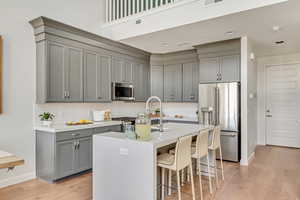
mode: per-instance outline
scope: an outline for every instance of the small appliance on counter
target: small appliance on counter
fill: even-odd
[[[135,100],[134,95],[134,87],[132,83],[119,82],[116,82],[112,83],[112,100],[117,101],[133,101]]]
[[[95,110],[93,111],[92,112],[92,118],[94,122],[108,121],[111,120],[111,112],[110,110],[106,110],[100,111]]]

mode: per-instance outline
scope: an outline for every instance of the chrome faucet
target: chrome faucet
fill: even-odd
[[[150,114],[150,104],[151,100],[155,100],[154,99],[158,101],[160,105],[160,122],[159,131],[162,132],[163,132],[163,121],[162,117],[163,119],[162,114],[162,102],[160,98],[156,96],[151,96],[151,98],[150,96],[146,102],[146,112]]]

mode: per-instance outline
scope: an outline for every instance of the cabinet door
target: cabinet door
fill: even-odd
[[[47,44],[48,54],[48,60],[47,58],[48,67],[47,71],[48,71],[47,93],[47,102],[62,102],[66,100],[66,95],[64,86],[65,78],[64,73],[66,66],[65,57],[66,49],[64,45],[58,43],[50,42],[50,40]]]
[[[221,81],[225,82],[236,81],[240,81],[240,56],[238,55],[234,55],[230,56],[225,56],[220,58],[220,77]]]
[[[95,52],[85,51],[85,71],[84,82],[85,80],[84,89],[84,101],[87,102],[97,102],[110,101],[110,90],[111,86],[110,82],[110,74],[111,58],[110,56],[102,55],[98,53]]]
[[[68,47],[65,59],[66,59],[67,65],[64,72],[65,78],[65,89],[67,92],[67,101],[70,102],[82,102],[83,100],[83,50],[78,48],[70,47]]]
[[[134,90],[135,100],[138,101],[146,101],[149,96],[149,66],[145,64],[139,64],[135,63],[134,65],[133,63],[133,74]]]
[[[78,144],[76,156],[76,171],[79,172],[93,168],[92,167],[92,137],[88,137],[84,138],[81,138],[77,140]]]
[[[55,179],[58,179],[63,177],[68,176],[74,173],[75,171],[75,140],[70,140],[66,141],[56,142],[56,156],[55,160],[56,164],[56,172]]]
[[[199,75],[199,64],[197,63],[185,63],[187,64],[183,64],[183,101],[190,102],[197,102],[198,100],[198,93]]]
[[[180,64],[178,65],[166,65],[164,68],[164,100],[167,101],[174,102],[178,102],[182,101],[182,65]]]
[[[115,82],[123,82],[124,78],[123,77],[123,68],[124,64],[123,60],[117,58],[113,58],[112,63],[112,81]]]
[[[164,86],[164,67],[162,66],[151,66],[151,96],[158,96],[162,101],[164,97],[163,84]]]
[[[133,81],[132,67],[132,63],[128,61],[125,61],[124,64],[122,71],[122,75],[123,79],[122,82],[127,82],[132,83]]]
[[[200,83],[203,83],[214,82],[218,81],[218,75],[220,66],[219,62],[219,58],[202,58],[204,59],[200,59],[200,66],[199,71]]]

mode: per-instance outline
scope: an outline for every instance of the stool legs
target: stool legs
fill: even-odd
[[[201,175],[201,159],[197,159],[198,166],[198,170],[199,180],[200,190],[201,200],[203,200],[203,194],[202,186],[202,182],[201,178],[202,180]]]
[[[223,182],[224,180],[224,173],[223,164],[222,153],[221,146],[219,149],[220,157],[221,167],[222,177]]]
[[[193,200],[195,200],[195,191],[194,184],[193,173],[192,164],[192,160],[189,166],[190,171],[190,175],[192,190],[192,194]]]
[[[208,154],[207,153],[207,158],[208,172],[209,184],[210,194],[214,193],[212,191],[211,173],[210,170],[210,162]]]
[[[161,185],[162,189],[161,187],[162,194],[161,195],[162,198],[160,199],[164,200],[165,192],[165,170],[166,169],[162,168],[162,181]]]
[[[214,165],[214,171],[216,182],[216,183],[217,188],[219,184],[218,177],[218,171],[217,166],[216,155],[216,151],[213,151],[213,155]]]
[[[181,187],[180,178],[180,174],[178,170],[176,172],[177,180],[177,184],[178,196],[178,200],[181,200]]]
[[[168,195],[171,195],[172,191],[172,170],[168,170]]]

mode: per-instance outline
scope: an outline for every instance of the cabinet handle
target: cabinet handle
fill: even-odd
[[[222,80],[222,74],[219,74],[219,80]]]
[[[70,99],[70,92],[68,90],[67,95],[68,99]]]
[[[64,98],[67,98],[67,91],[64,91]]]
[[[74,150],[78,149],[77,148],[77,141],[74,141],[73,146],[74,146]]]
[[[99,100],[103,98],[99,96],[98,98]]]
[[[80,149],[80,142],[78,140],[77,145],[77,149]]]
[[[195,99],[195,97],[196,96],[192,95],[191,94],[190,99]]]

